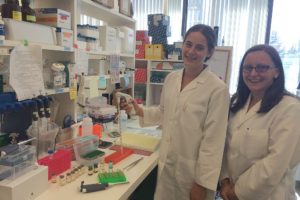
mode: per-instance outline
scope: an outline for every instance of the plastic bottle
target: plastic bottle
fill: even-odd
[[[22,21],[22,17],[21,8],[17,0],[5,0],[5,2],[2,6],[1,9],[2,17],[5,18],[10,18],[15,20]]]
[[[31,22],[35,23],[36,21],[36,16],[35,12],[31,7],[30,9],[29,3],[30,5],[30,0],[22,0],[22,5],[21,9],[22,13],[22,20],[24,21]]]
[[[122,134],[127,128],[127,123],[128,117],[125,110],[121,110],[120,115],[120,126],[121,130],[120,130]]]
[[[2,19],[1,12],[0,15],[0,40],[5,40],[5,30],[4,21]]]
[[[88,135],[92,135],[93,133],[93,123],[91,118],[89,117],[85,117],[84,119],[83,117],[82,126],[82,135],[84,136]]]

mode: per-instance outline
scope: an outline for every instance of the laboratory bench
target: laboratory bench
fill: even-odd
[[[127,200],[134,191],[151,172],[157,165],[158,159],[158,152],[154,152],[149,156],[144,156],[143,160],[136,165],[128,171],[123,170],[124,167],[143,156],[135,154],[131,155],[119,163],[115,165],[113,170],[122,169],[124,172],[129,183],[117,185],[109,186],[107,189],[91,193],[81,193],[79,189],[80,187],[81,181],[84,181],[84,184],[92,184],[97,183],[97,172],[90,176],[86,173],[85,173],[79,177],[74,181],[63,186],[61,186],[57,183],[53,183],[49,182],[49,187],[46,191],[36,198],[36,200],[46,200],[61,199],[84,200],[97,200],[101,199],[114,200]]]
[[[90,200],[97,200],[101,199],[114,200],[127,200],[147,177],[151,172],[155,171],[158,163],[158,151],[154,151],[151,155],[147,155],[133,154],[129,156],[113,166],[113,172],[119,169],[123,171],[127,179],[128,183],[116,185],[109,186],[104,190],[99,191],[90,193],[84,193],[80,192],[80,186],[82,181],[84,181],[84,184],[93,184],[98,183],[98,173],[93,173],[93,175],[89,176],[86,169],[85,173],[80,176],[75,180],[62,186],[57,182],[52,184],[50,180],[48,185],[49,185],[47,190],[35,199],[38,200],[51,200],[55,199]],[[128,128],[136,129],[140,132],[144,132],[146,135],[148,130],[151,134],[159,137],[160,130],[156,130],[155,131],[156,127],[152,127],[144,129],[139,127],[138,120],[128,120]],[[144,158],[130,169],[124,169],[124,168],[140,158],[142,157]],[[115,151],[108,149],[100,149],[105,152],[105,156]],[[151,186],[150,190],[154,190],[155,184]],[[106,163],[105,168],[107,172],[108,166]],[[75,161],[71,165],[78,165]],[[99,173],[101,170],[101,166],[99,166]],[[104,135],[104,140],[110,138],[105,138],[106,136]]]

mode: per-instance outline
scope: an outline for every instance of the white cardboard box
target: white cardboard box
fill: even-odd
[[[99,36],[100,43],[102,46],[104,51],[112,52],[116,52],[116,48],[117,32],[116,28],[111,27],[106,25],[102,26],[99,27],[100,38]]]
[[[5,36],[7,40],[14,40],[19,41],[26,40],[30,42],[44,43],[45,44],[56,45],[56,37],[55,28],[53,27],[27,22],[14,20],[12,19],[4,18],[3,20],[5,24],[6,30]]]
[[[0,182],[0,199],[3,200],[17,200],[30,199],[34,199],[42,193],[47,190],[48,186],[48,167],[44,166],[36,166],[38,167],[34,169],[17,178],[13,180],[4,180]]]
[[[37,8],[35,9],[37,22],[38,23],[51,26],[58,27],[62,28],[71,29],[71,16],[70,12],[56,8]]]
[[[68,29],[61,28],[57,28],[56,33],[57,41],[57,45],[69,48],[71,49],[73,46],[73,31]]]

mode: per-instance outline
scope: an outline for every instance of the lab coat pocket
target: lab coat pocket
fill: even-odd
[[[195,161],[193,160],[189,160],[185,158],[178,156],[178,159],[176,163],[175,170],[175,177],[177,184],[181,187],[177,189],[182,191],[181,192],[181,193],[185,193],[187,192],[189,193],[193,182],[194,176]]]
[[[268,150],[268,145],[269,133],[268,129],[258,129],[254,130],[248,129],[244,132],[241,143],[240,147],[240,151],[242,155],[251,160],[261,159],[262,158],[267,154]]]

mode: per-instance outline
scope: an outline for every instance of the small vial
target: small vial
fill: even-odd
[[[85,170],[85,169],[84,165],[81,165],[77,168],[79,168],[80,175],[84,174]]]
[[[93,168],[94,173],[97,173],[98,171],[98,164],[96,162],[94,165],[94,170]]]
[[[75,171],[75,175],[76,179],[78,178],[80,174],[79,173],[79,168],[75,168],[74,171]]]
[[[74,170],[72,170],[71,173],[71,181],[72,181],[76,180],[76,178]]]
[[[88,169],[88,174],[89,176],[93,175],[93,166],[89,166]]]
[[[113,172],[113,163],[114,162],[110,161],[108,166],[108,170],[109,172]]]
[[[52,173],[51,179],[51,183],[56,183],[57,181],[57,177],[55,173]]]
[[[60,175],[59,178],[59,185],[61,185],[62,186],[66,184],[66,180],[64,175]]]
[[[71,178],[71,173],[67,173],[66,180],[67,183],[70,183],[72,181]]]
[[[101,172],[104,173],[105,171],[105,163],[103,158],[100,163]]]

